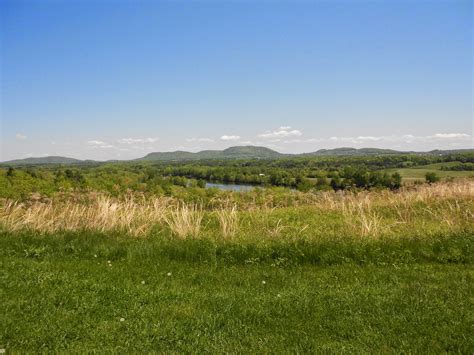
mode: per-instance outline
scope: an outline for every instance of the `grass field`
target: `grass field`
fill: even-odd
[[[210,206],[183,205],[171,200],[113,200],[101,196],[15,204],[4,200],[0,213],[0,313],[0,347],[8,352],[196,352],[344,352],[473,353],[474,343],[471,336],[474,316],[472,309],[474,248],[473,195],[472,180],[407,188],[398,192],[383,191],[352,194],[325,193],[314,196],[304,196],[281,207],[273,207],[276,203],[226,201]]]
[[[442,166],[448,166],[458,164],[457,162],[450,163],[448,162],[446,163],[439,163],[419,166],[411,168],[388,169],[384,170],[388,173],[392,173],[397,172],[401,175],[404,182],[424,181],[426,173],[433,172],[437,175],[442,179],[469,178],[474,178],[474,171],[450,171],[440,170]]]
[[[471,353],[474,345],[470,335],[472,328],[472,235],[460,235],[423,242],[411,238],[402,243],[359,242],[340,244],[315,244],[306,259],[288,258],[284,251],[289,246],[276,243],[254,250],[237,245],[215,246],[212,242],[141,240],[131,240],[127,237],[86,234],[70,234],[39,237],[29,234],[1,235],[1,346],[12,351],[63,351],[86,352],[93,351],[254,352],[318,352],[322,351],[379,352],[451,352]]]

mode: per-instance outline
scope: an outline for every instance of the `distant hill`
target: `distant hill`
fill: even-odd
[[[435,150],[427,152],[399,151],[389,149],[369,148],[362,148],[358,149],[354,148],[346,147],[331,149],[321,149],[315,152],[299,154],[284,154],[265,147],[255,146],[235,146],[222,150],[206,150],[194,153],[185,151],[163,152],[155,152],[147,154],[145,157],[128,161],[132,162],[174,161],[206,160],[217,159],[272,159],[288,157],[308,157],[355,156],[372,156],[383,155],[406,154],[443,155],[465,153],[474,153],[474,149],[444,150]],[[71,158],[56,156],[50,156],[46,157],[19,159],[0,163],[0,165],[13,166],[39,165],[54,164],[94,164],[118,162],[128,162],[125,160],[119,161],[113,160],[101,162],[90,160],[80,160]]]
[[[470,153],[474,153],[474,149],[457,149],[453,150],[433,150],[427,153],[434,155],[444,155],[455,154]]]
[[[151,153],[142,158],[134,160],[137,161],[167,161],[190,160],[221,159],[252,158],[277,158],[285,155],[265,147],[251,146],[236,146],[221,150],[206,150],[195,153],[183,151],[167,152],[161,152]]]
[[[0,163],[6,165],[31,165],[52,164],[70,164],[83,163],[87,161],[84,161],[72,158],[57,156],[49,156],[45,157],[35,157],[13,160]]]
[[[236,157],[243,158],[247,157],[260,158],[272,158],[284,156],[285,154],[280,153],[271,149],[265,147],[253,146],[237,146],[233,147],[230,147],[222,151],[222,155],[225,157]]]
[[[306,156],[353,156],[357,155],[357,156],[380,155],[395,154],[412,153],[410,152],[405,152],[388,149],[370,148],[361,148],[359,149],[347,147],[340,147],[342,148],[328,149],[321,149],[317,151],[310,153],[305,153],[301,155]]]

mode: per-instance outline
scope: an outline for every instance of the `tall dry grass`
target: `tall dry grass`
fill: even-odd
[[[216,210],[216,213],[218,220],[220,228],[220,234],[225,238],[231,238],[235,236],[238,230],[239,222],[237,210],[237,206],[235,204],[230,207],[226,207]]]
[[[170,200],[166,198],[155,198],[148,200],[138,200],[132,197],[128,197],[123,200],[119,200],[103,195],[99,195],[86,203],[77,203],[65,201],[56,202],[52,201],[44,202],[20,203],[8,200],[0,209],[0,225],[11,231],[16,231],[24,229],[47,233],[63,231],[91,230],[104,232],[113,231],[123,231],[134,236],[144,236],[157,224],[162,222],[166,211],[170,208]]]
[[[164,220],[169,227],[173,234],[182,239],[189,238],[196,238],[199,236],[202,224],[202,220],[204,216],[204,212],[201,206],[192,204],[190,205],[182,204],[169,210],[163,217]]]
[[[342,211],[346,223],[357,235],[365,237],[378,237],[389,232],[393,229],[403,225],[409,228],[419,222],[423,223],[428,220],[436,221],[440,224],[445,224],[452,230],[462,226],[472,225],[474,218],[472,207],[474,200],[474,182],[470,180],[461,180],[454,182],[448,182],[431,185],[412,186],[395,192],[385,190],[376,192],[368,192],[350,193],[340,196],[336,199],[326,196],[322,199],[324,208]],[[394,219],[389,221],[380,214],[382,210],[388,211],[388,214],[395,214]]]
[[[203,227],[202,222],[206,212],[203,205],[185,204],[172,198],[158,197],[146,198],[142,196],[130,195],[120,199],[101,194],[92,194],[88,196],[61,196],[46,200],[35,198],[28,202],[0,201],[0,227],[13,232],[25,229],[47,233],[62,231],[90,230],[103,232],[122,231],[134,236],[146,236],[155,225],[167,226],[177,238],[196,238],[200,236]],[[284,204],[310,206],[341,215],[352,234],[364,237],[379,237],[403,226],[409,228],[435,222],[453,230],[466,227],[472,227],[474,194],[474,180],[460,180],[458,181],[408,187],[395,192],[386,190],[380,191],[308,193],[288,192]],[[226,194],[222,200],[212,200],[206,208],[217,216],[220,235],[225,238],[231,238],[238,234],[240,226],[240,214],[249,210],[252,216],[249,228],[261,229],[262,235],[270,236],[274,238],[291,229],[280,220],[276,221],[271,217],[273,209],[272,192],[270,191],[259,200],[258,195]]]

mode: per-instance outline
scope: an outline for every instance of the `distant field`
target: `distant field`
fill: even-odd
[[[425,176],[427,172],[435,172],[439,177],[443,179],[452,178],[474,178],[474,171],[448,171],[440,170],[442,166],[450,166],[458,164],[457,162],[448,162],[446,163],[439,163],[420,166],[409,168],[388,169],[384,170],[388,173],[392,173],[397,172],[402,176],[403,181],[408,182],[412,182],[418,180],[425,180]]]

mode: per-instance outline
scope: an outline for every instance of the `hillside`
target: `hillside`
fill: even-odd
[[[360,149],[348,147],[340,147],[342,148],[328,149],[321,149],[315,152],[302,154],[302,155],[307,156],[352,156],[357,155],[359,156],[376,155],[399,154],[408,153],[389,149],[369,148],[360,148]]]
[[[164,152],[156,152],[150,153],[141,158],[130,160],[134,162],[147,161],[176,161],[199,160],[224,159],[273,159],[285,157],[308,157],[353,156],[372,156],[383,155],[406,154],[445,155],[463,153],[473,153],[474,149],[446,150],[435,150],[427,152],[405,152],[388,149],[370,148],[356,148],[344,147],[332,149],[321,149],[314,152],[298,154],[288,154],[280,153],[269,148],[258,146],[234,146],[221,150],[204,150],[196,153],[184,151]],[[99,163],[101,162],[90,160],[81,160],[72,158],[57,156],[49,156],[47,157],[35,157],[13,160],[0,163],[0,165],[18,166],[25,165],[60,164],[80,164]],[[110,160],[105,162],[120,162],[117,160]]]
[[[195,153],[183,151],[167,152],[159,152],[151,153],[142,158],[136,160],[138,161],[162,161],[185,160],[223,159],[250,158],[277,158],[285,155],[265,147],[249,146],[235,146],[222,150],[206,150]]]
[[[3,162],[0,164],[11,165],[31,165],[52,164],[69,164],[82,163],[87,161],[84,161],[72,158],[57,156],[49,156],[45,157],[34,157],[14,160]]]

